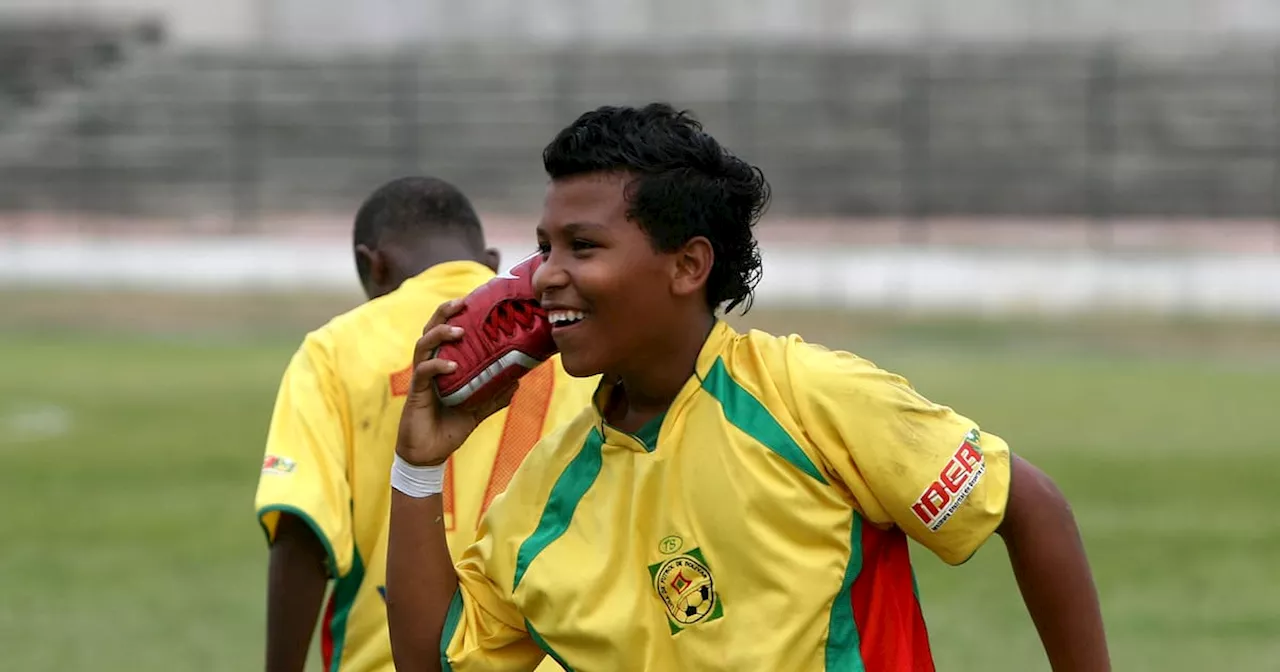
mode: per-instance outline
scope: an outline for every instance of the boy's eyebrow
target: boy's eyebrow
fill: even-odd
[[[571,235],[604,229],[607,227],[598,223],[581,221],[583,222],[571,222],[560,227],[564,235]],[[539,223],[536,228],[536,234],[544,236],[548,235],[547,228]]]
[[[602,229],[604,225],[592,222],[572,222],[564,226],[566,234],[574,234],[588,231]]]

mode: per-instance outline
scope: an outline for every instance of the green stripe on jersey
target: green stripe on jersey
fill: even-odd
[[[364,578],[365,570],[358,549],[353,549],[353,558],[351,571],[336,581],[331,598],[334,603],[333,617],[329,624],[333,645],[330,672],[338,672],[341,668],[341,663],[345,642],[347,622],[354,602]]]
[[[574,672],[573,668],[567,665],[562,658],[555,653],[540,634],[536,631],[530,622],[526,619],[525,621],[526,629],[533,641],[546,653],[566,672]]]
[[[850,542],[850,555],[841,587],[834,599],[829,617],[828,636],[825,651],[825,669],[829,671],[852,672],[864,672],[865,668],[860,653],[860,639],[852,608],[851,593],[852,587],[862,568],[861,528],[862,522],[861,516],[854,512],[852,516]]]
[[[728,421],[808,475],[826,485],[825,478],[803,450],[777,421],[763,404],[737,383],[729,374],[722,360],[718,358],[702,382],[702,387],[719,401]]]
[[[450,645],[462,618],[463,602],[461,588],[457,588],[455,592],[449,606],[439,646],[442,672],[453,672],[447,653]]]
[[[569,527],[578,504],[597,478],[601,470],[603,438],[598,428],[592,428],[578,454],[569,464],[554,484],[536,529],[521,545],[518,551],[512,590],[518,587],[531,562],[552,543],[562,536]]]

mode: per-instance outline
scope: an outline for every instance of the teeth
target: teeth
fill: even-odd
[[[548,313],[548,320],[554,325],[560,325],[571,324],[581,320],[586,316],[580,311],[572,311],[556,310]]]

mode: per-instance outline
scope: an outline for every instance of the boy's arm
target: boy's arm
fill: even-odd
[[[1013,570],[1029,613],[1035,624],[1054,672],[1107,672],[1111,667],[1098,597],[1080,534],[1068,502],[1050,478],[1031,464],[1014,454],[1009,499],[1005,517],[997,532],[1005,542]]]
[[[410,465],[432,465],[441,470],[449,455],[457,450],[483,419],[510,403],[514,385],[476,410],[443,408],[434,388],[433,377],[456,368],[455,363],[432,358],[439,344],[462,338],[462,329],[444,323],[461,308],[461,301],[450,301],[437,308],[414,350],[412,383],[403,410],[396,442],[396,464],[393,468],[386,585],[388,625],[395,667],[404,672],[425,672],[444,669],[496,672],[534,669],[545,655],[525,630],[523,619],[509,597],[513,588],[499,590],[489,569],[497,545],[508,555],[506,565],[514,568],[513,544],[497,542],[488,521],[497,517],[506,497],[497,499],[481,523],[477,538],[455,568],[447,544],[443,521],[442,485],[429,474],[418,473],[423,480],[414,484]],[[519,471],[505,495],[519,492]]]
[[[349,427],[345,392],[334,369],[328,341],[320,334],[309,335],[292,359],[282,379],[269,428],[264,460],[254,504],[269,546],[266,646],[268,671],[302,672],[328,579],[344,577],[351,571],[355,556],[348,462]]]
[[[875,524],[893,524],[951,565],[963,564],[996,532],[1004,538],[1023,597],[1055,672],[1110,670],[1098,599],[1076,524],[1065,499],[1044,474],[1011,452],[1006,442],[950,408],[932,402],[915,392],[906,380],[847,353],[833,353],[797,344],[789,352],[790,389],[798,401],[791,404],[833,478],[849,490],[860,514]]]
[[[282,513],[277,524],[276,536],[270,552],[268,582],[266,672],[304,672],[314,630],[321,608],[328,579],[328,554],[318,537],[303,520],[291,514]]]
[[[443,522],[443,502],[440,494],[416,499],[393,489],[391,496],[391,518],[387,557],[387,615],[394,662],[397,668],[412,671],[442,670],[441,653],[450,643],[446,640],[442,641],[451,604],[458,589],[458,579],[447,544]]]

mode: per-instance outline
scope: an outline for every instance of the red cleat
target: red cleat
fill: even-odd
[[[534,293],[531,276],[541,263],[541,255],[536,253],[511,269],[472,291],[463,301],[463,309],[448,322],[465,330],[461,340],[441,345],[433,356],[457,362],[455,372],[435,377],[436,392],[445,406],[473,407],[482,404],[557,352],[548,320]]]

